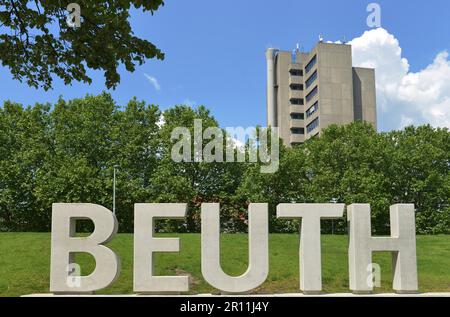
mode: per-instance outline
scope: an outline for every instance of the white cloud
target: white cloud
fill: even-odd
[[[448,52],[444,51],[438,54],[430,65],[418,72],[411,72],[408,60],[402,56],[402,51],[399,41],[391,34],[383,28],[377,28],[366,32],[360,37],[354,39],[348,44],[352,44],[354,66],[375,68],[376,72],[377,96],[377,101],[379,108],[379,125],[384,130],[401,128],[410,124],[422,124],[429,123],[436,127],[450,127],[450,62]]]
[[[148,80],[153,87],[154,87],[156,91],[160,91],[161,89],[161,87],[157,79],[154,77],[146,73],[144,73],[144,75]]]

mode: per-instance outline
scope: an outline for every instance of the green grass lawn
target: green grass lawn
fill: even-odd
[[[50,233],[0,233],[0,296],[19,296],[24,294],[49,292],[50,240]],[[283,293],[299,291],[299,276],[298,259],[299,239],[297,234],[270,234],[270,271],[268,280],[253,293]],[[450,292],[450,236],[417,236],[417,248],[419,279],[420,292],[434,292],[441,291]],[[163,275],[191,275],[190,293],[219,293],[202,279],[200,263],[200,234],[171,234],[181,238],[181,254],[157,254],[156,261],[157,273]],[[338,236],[324,235],[322,239],[322,260],[323,288],[324,292],[348,292],[347,236]],[[97,293],[108,294],[132,294],[133,234],[119,234],[109,245],[118,253],[121,259],[122,267],[119,279],[110,287]],[[222,266],[225,272],[231,275],[240,275],[246,271],[248,258],[247,234],[224,234],[222,238]],[[391,292],[391,264],[390,253],[374,253],[374,262],[381,266],[382,280],[380,288],[376,288],[376,292]],[[93,257],[81,253],[76,260],[81,266],[83,275],[91,273],[94,266]]]

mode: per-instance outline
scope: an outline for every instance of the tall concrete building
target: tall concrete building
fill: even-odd
[[[271,48],[266,50],[267,68],[267,126],[279,127],[280,136],[288,146],[302,143],[306,140],[319,134],[321,130],[332,124],[346,124],[358,120],[364,120],[376,126],[376,106],[375,73],[374,69],[352,67],[352,57],[351,46],[346,44],[335,44],[319,42],[309,53],[304,53],[297,50],[293,52],[287,51],[281,51]]]

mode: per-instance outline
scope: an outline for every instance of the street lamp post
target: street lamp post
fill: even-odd
[[[115,216],[116,212],[116,170],[119,166],[118,165],[114,165],[113,170],[113,213]]]

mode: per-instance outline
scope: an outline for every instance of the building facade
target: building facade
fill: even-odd
[[[358,120],[367,121],[377,127],[375,79],[375,69],[352,67],[352,54],[350,45],[319,42],[309,53],[304,53],[297,50],[293,52],[287,51],[281,51],[271,48],[266,50],[267,70],[267,126],[277,127],[285,145],[290,146],[303,143],[307,139],[320,134],[321,130],[332,124],[346,124]]]

